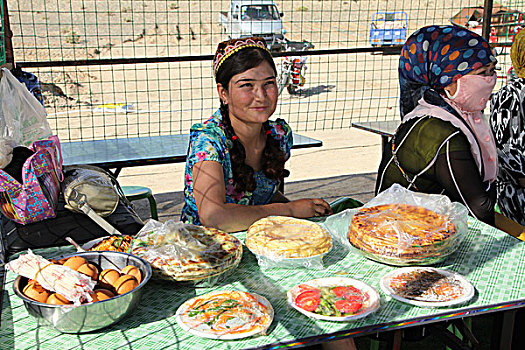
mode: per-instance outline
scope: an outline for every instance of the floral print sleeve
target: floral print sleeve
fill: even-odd
[[[293,137],[291,127],[282,119],[279,118],[275,121],[270,123],[272,127],[272,136],[276,136],[280,140],[281,146],[286,155],[286,160],[290,159],[290,151],[292,147],[293,143]]]
[[[185,172],[185,187],[184,191],[185,201],[185,205],[182,210],[181,217],[181,221],[200,225],[198,214],[198,210],[195,201],[193,190],[193,167],[196,163],[204,161],[215,161],[221,164],[223,168],[229,165],[229,158],[226,162],[226,142],[223,130],[215,123],[210,122],[195,124],[191,129]]]
[[[196,163],[203,161],[214,161],[221,162],[221,159],[224,159],[224,138],[217,129],[218,127],[209,123],[207,124],[197,124],[193,126],[190,135],[190,139],[186,166],[191,169]]]
[[[219,110],[210,119],[203,123],[194,125],[191,130],[185,173],[185,187],[184,191],[185,203],[181,215],[181,221],[198,225],[201,224],[194,196],[192,171],[195,164],[202,161],[215,161],[222,165],[225,187],[225,202],[246,205],[261,205],[269,203],[279,186],[279,181],[268,178],[261,170],[255,174],[257,185],[255,192],[236,192],[228,146],[231,141],[226,139]],[[279,141],[281,148],[284,152],[286,160],[289,159],[293,140],[291,128],[282,118],[275,121],[270,121],[271,131],[271,136]]]

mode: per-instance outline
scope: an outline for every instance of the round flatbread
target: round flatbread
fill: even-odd
[[[189,281],[202,279],[222,273],[237,265],[242,257],[242,244],[237,238],[223,231],[213,228],[187,224],[178,224],[170,227],[170,233],[153,231],[139,236],[134,239],[131,249],[132,254],[141,257],[150,263],[162,276],[179,281]]]
[[[271,258],[304,258],[311,257],[326,253],[331,249],[332,245],[331,235],[319,225],[311,221],[281,216],[271,216],[257,221],[248,228],[245,245],[255,254]]]
[[[405,204],[385,204],[366,208],[362,208],[353,216],[348,235],[350,243],[363,251],[377,255],[402,259],[410,259],[415,258],[422,260],[433,257],[449,250],[451,242],[449,239],[456,234],[455,228],[448,216],[437,213],[424,207]]]
[[[256,294],[252,294],[242,291],[216,291],[190,299],[181,305],[176,313],[176,320],[181,327],[192,334],[202,337],[216,339],[238,339],[260,334],[265,335],[267,329],[270,325],[273,319],[274,311],[268,300],[261,296]]]

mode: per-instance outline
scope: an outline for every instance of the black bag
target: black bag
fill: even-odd
[[[8,219],[2,215],[0,236],[2,243],[0,246],[0,260],[5,260],[11,254],[30,248],[42,248],[46,247],[68,245],[70,244],[63,238],[68,237],[73,238],[77,243],[81,244],[96,238],[106,236],[109,234],[95,222],[84,214],[73,212],[65,208],[65,203],[62,193],[59,198],[56,218],[48,219],[39,222],[23,225],[18,224]],[[104,219],[119,230],[122,234],[131,235],[135,235],[145,224],[125,200],[120,199],[116,210]]]

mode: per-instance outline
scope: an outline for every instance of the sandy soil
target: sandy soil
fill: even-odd
[[[228,9],[229,1],[148,0],[66,1],[32,0],[30,12],[26,0],[9,1],[16,61],[71,60],[199,55],[213,54],[217,42],[225,39],[218,24],[219,11]],[[217,106],[210,60],[175,63],[28,69],[38,75],[43,87],[50,122],[63,140],[88,139],[104,137],[185,133],[193,123],[207,117]],[[288,120],[296,131],[306,131],[347,128],[352,121],[397,119],[397,56],[374,53],[357,54],[310,56],[307,62],[306,83],[298,95],[291,95],[285,90],[281,96],[277,114]],[[408,18],[408,34],[427,23],[445,24],[461,7],[478,5],[475,1],[449,0],[351,0],[347,1],[287,0],[275,2],[284,14],[283,20],[289,40],[310,40],[318,50],[352,47],[369,47],[369,24],[373,13],[380,10],[406,11]],[[108,112],[96,107],[108,103],[130,103],[136,110],[131,113]],[[508,68],[508,55],[503,57],[503,72]],[[276,58],[278,66],[283,59]]]

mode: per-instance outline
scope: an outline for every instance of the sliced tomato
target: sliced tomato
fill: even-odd
[[[337,286],[332,289],[332,292],[338,297],[343,297],[347,289],[347,287],[343,286]]]
[[[295,304],[299,307],[307,311],[312,312],[318,308],[320,301],[320,292],[317,290],[306,290],[308,291],[304,291],[297,295],[295,299]]]
[[[348,293],[361,294],[362,294],[361,290],[360,290],[357,288],[353,286],[347,286],[346,288]]]
[[[365,298],[363,293],[358,289],[350,285],[344,295],[344,298],[348,301],[352,302],[353,301],[357,301],[362,302]]]
[[[358,301],[362,302],[362,301],[366,300],[365,296],[362,292],[358,291],[360,292],[348,292],[344,294],[344,298],[348,301]]]
[[[352,302],[344,299],[342,300],[337,300],[335,303],[335,307],[340,311],[343,313],[355,313],[362,308],[363,304],[361,302],[355,301]]]
[[[363,295],[351,294],[345,294],[344,297],[346,301],[352,302],[356,301],[360,302],[364,301]]]
[[[339,286],[332,289],[332,291],[338,297],[342,297],[349,301],[362,301],[364,300],[364,296],[362,292],[360,290],[353,286]]]

